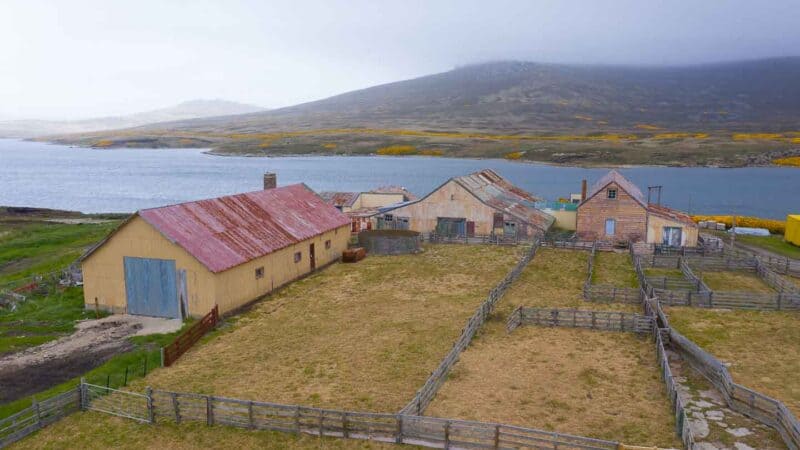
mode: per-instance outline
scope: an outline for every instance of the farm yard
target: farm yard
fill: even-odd
[[[641,445],[678,446],[672,416],[659,374],[652,342],[648,339],[627,333],[529,326],[507,333],[505,325],[511,310],[519,305],[543,308],[569,308],[637,312],[641,307],[621,303],[605,304],[589,303],[582,299],[582,286],[585,281],[589,252],[543,248],[539,252],[499,305],[495,317],[486,324],[479,336],[463,354],[425,415],[525,425],[530,424],[549,430]],[[601,279],[629,285],[629,276],[633,273],[629,254],[599,253],[595,264]]]
[[[742,271],[697,271],[696,273],[710,289],[717,291],[743,291],[765,293],[775,293],[776,291],[767,284],[759,277],[756,274]]]
[[[800,328],[797,324],[800,319],[797,312],[727,310],[681,307],[668,307],[666,311],[670,318],[670,324],[684,335],[721,360],[729,364],[728,368],[737,382],[784,402],[796,415],[800,413],[800,384],[796,376],[800,368],[800,360],[792,355],[800,355]]]

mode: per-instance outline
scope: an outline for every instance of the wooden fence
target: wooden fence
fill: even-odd
[[[133,405],[134,411],[113,414],[151,423],[173,423],[200,422],[210,426],[223,425],[253,430],[269,430],[296,434],[301,433],[313,435],[414,445],[436,448],[522,449],[583,450],[617,450],[621,444],[616,442],[501,424],[399,414],[346,411],[243,400],[212,396],[156,390],[148,391],[144,394],[116,390],[107,397],[116,397],[119,405]],[[85,409],[95,409],[90,399]],[[142,404],[147,411],[141,412]]]
[[[686,262],[686,260],[682,258],[679,263],[679,267],[685,279],[695,286],[693,287],[699,292],[711,292],[711,290],[700,278],[696,276],[692,270]]]
[[[497,286],[491,290],[488,297],[478,308],[469,320],[451,349],[420,389],[416,393],[414,397],[399,413],[409,415],[421,415],[435,396],[442,383],[446,380],[447,375],[452,367],[458,360],[460,354],[469,344],[477,331],[481,327],[493,310],[495,305],[503,296],[512,283],[517,279],[528,264],[534,257],[539,246],[539,242],[537,239],[515,266]]]
[[[619,287],[612,285],[602,285],[585,283],[583,287],[583,296],[585,300],[593,302],[616,302],[634,304],[640,304],[642,300],[640,289],[628,287]]]
[[[756,259],[756,263],[755,272],[765,283],[780,293],[800,293],[800,287],[786,279],[774,271],[759,259]]]
[[[162,348],[162,366],[167,367],[171,365],[183,354],[187,351],[201,338],[209,331],[215,327],[219,320],[219,316],[218,305],[215,305],[210,312],[180,335],[170,344]]]
[[[80,402],[79,387],[51,397],[41,401],[34,400],[31,406],[10,416],[0,420],[0,448],[7,446],[50,424],[55,422],[69,414],[80,409]]]
[[[695,442],[695,438],[689,423],[689,417],[686,407],[680,397],[678,386],[672,373],[662,336],[662,332],[660,328],[659,331],[655,333],[656,349],[657,358],[659,363],[662,378],[665,383],[668,397],[673,408],[676,428],[676,432],[680,438],[685,448],[690,450],[694,448]]]
[[[652,317],[632,313],[569,309],[530,308],[518,306],[509,317],[507,324],[507,331],[510,332],[522,325],[533,325],[553,327],[566,327],[610,331],[622,331],[640,333],[648,333],[652,332],[654,321]]]
[[[423,242],[427,241],[431,243],[435,243],[474,244],[510,245],[517,245],[521,243],[529,243],[534,240],[526,237],[495,235],[475,235],[471,236],[463,235],[444,235],[432,232],[425,235],[421,235]]]

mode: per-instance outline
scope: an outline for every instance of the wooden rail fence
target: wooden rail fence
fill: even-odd
[[[533,325],[553,327],[566,327],[610,331],[619,331],[641,333],[651,333],[654,325],[654,318],[647,316],[633,313],[569,309],[530,308],[518,306],[509,317],[506,328],[509,333],[521,325]]]
[[[219,321],[219,314],[218,305],[215,305],[212,310],[187,330],[180,335],[170,344],[162,348],[162,366],[167,367],[171,365],[182,355],[187,351],[201,338],[209,331],[214,328]]]
[[[0,448],[7,446],[56,421],[67,415],[80,409],[80,389],[76,388],[40,401],[34,400],[31,406],[1,420],[0,421]]]
[[[460,354],[469,344],[477,331],[481,327],[493,310],[495,305],[503,296],[512,283],[517,279],[528,264],[534,257],[539,246],[539,242],[537,239],[515,266],[497,286],[491,290],[487,298],[478,308],[469,320],[451,349],[408,404],[400,410],[400,414],[421,415],[433,399],[441,385],[446,379],[447,375],[452,367],[458,360]]]

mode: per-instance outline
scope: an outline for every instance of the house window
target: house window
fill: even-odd
[[[255,277],[256,279],[260,279],[264,277],[264,268],[263,266],[255,269]]]
[[[389,214],[386,214],[384,217],[384,222],[392,222],[393,220],[393,215]]]
[[[607,192],[607,198],[610,199],[616,199],[617,197],[617,189],[608,189]]]
[[[301,261],[302,257],[302,253],[300,252],[295,252],[294,257],[294,261],[295,263],[299,263]]]
[[[615,219],[606,219],[605,224],[605,234],[608,236],[613,236],[615,233],[615,227],[616,223]]]
[[[454,201],[455,199],[455,195],[453,194],[451,194],[451,201]]]
[[[325,249],[330,249],[331,247],[331,240],[326,240],[325,243]]]

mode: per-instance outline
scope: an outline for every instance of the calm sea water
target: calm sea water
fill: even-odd
[[[259,189],[264,171],[278,172],[278,185],[303,182],[316,190],[366,190],[382,185],[402,185],[419,195],[429,192],[450,177],[469,173],[484,168],[493,168],[514,183],[545,198],[556,199],[580,190],[580,181],[585,178],[592,182],[604,174],[606,170],[518,163],[499,160],[452,159],[421,157],[291,157],[269,158],[223,157],[204,154],[202,150],[130,149],[96,150],[14,140],[0,139],[0,205],[44,207],[89,212],[130,212],[144,208]],[[737,169],[636,167],[620,170],[645,191],[647,185],[664,185],[662,200],[667,205],[696,213],[732,213],[777,218],[800,211],[800,169],[784,168],[745,168]]]

